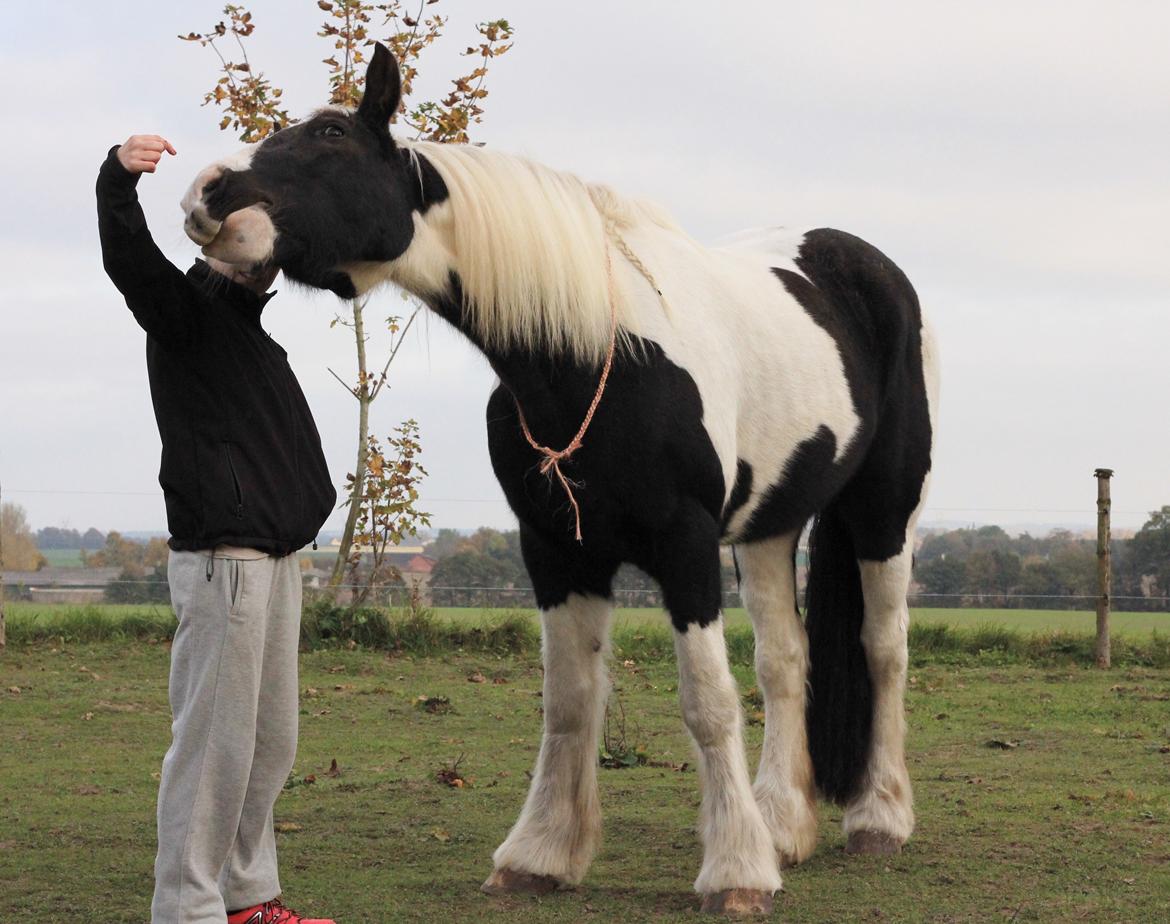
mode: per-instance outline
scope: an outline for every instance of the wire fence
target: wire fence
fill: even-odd
[[[487,609],[533,609],[537,606],[533,588],[509,586],[458,586],[418,584],[417,588],[401,584],[374,586],[346,583],[327,588],[309,582],[305,587],[305,601],[329,598],[345,603],[363,594],[364,605],[393,608],[408,606],[416,592],[424,604],[437,607]],[[113,579],[106,581],[59,580],[6,585],[5,592],[7,599],[47,603],[80,603],[90,605],[146,603],[169,604],[169,585],[161,576],[156,579]],[[1091,594],[1028,594],[981,591],[962,593],[910,592],[907,599],[912,608],[1094,610],[1099,597]],[[657,587],[618,588],[612,590],[615,603],[619,608],[662,608],[662,593]],[[1110,597],[1114,610],[1170,612],[1170,596],[1116,595]],[[738,587],[732,585],[722,588],[723,608],[740,608],[745,606]]]

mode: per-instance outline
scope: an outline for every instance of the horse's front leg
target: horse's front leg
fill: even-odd
[[[717,523],[697,505],[679,518],[656,554],[655,568],[674,627],[682,715],[698,751],[702,795],[699,826],[705,857],[694,887],[703,897],[702,909],[711,913],[766,913],[771,910],[774,892],[781,888],[781,877],[772,836],[754,797],[744,748],[742,712],[738,692],[728,661],[721,613]]]
[[[490,894],[519,891],[542,893],[581,882],[601,839],[601,818],[597,784],[598,744],[609,685],[606,665],[613,600],[585,593],[569,592],[561,604],[542,606],[543,692],[543,739],[525,805],[511,832],[493,855],[495,869],[482,888]],[[524,549],[539,600],[550,595],[544,586],[547,577],[533,570],[537,559]]]

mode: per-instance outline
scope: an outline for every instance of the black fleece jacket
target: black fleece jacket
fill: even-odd
[[[198,260],[185,274],[168,261],[151,238],[136,192],[138,176],[127,172],[117,159],[115,146],[101,167],[97,182],[98,219],[104,267],[146,335],[147,369],[162,449],[159,480],[165,495],[171,549],[202,550],[228,543],[284,556],[312,542],[337,500],[311,413],[283,349],[260,327],[261,312],[272,294],[261,295],[230,281]]]

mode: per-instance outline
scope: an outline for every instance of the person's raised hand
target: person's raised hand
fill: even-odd
[[[133,174],[150,173],[155,172],[164,152],[174,156],[177,152],[168,140],[158,135],[133,135],[117,149],[117,159],[127,171]]]

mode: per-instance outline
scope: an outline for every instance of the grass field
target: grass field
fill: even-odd
[[[77,549],[49,549],[47,550],[39,550],[51,567],[82,567],[82,551]]]
[[[613,665],[613,676],[628,719],[628,737],[648,754],[653,766],[600,771],[607,839],[586,881],[577,891],[544,898],[489,899],[476,890],[490,870],[490,855],[518,813],[539,742],[540,670],[535,656],[450,655],[416,659],[359,649],[317,651],[301,656],[302,733],[294,780],[277,804],[283,883],[293,904],[330,913],[344,924],[408,921],[696,921],[691,885],[700,859],[694,828],[699,790],[689,743],[679,719],[674,668],[669,661]],[[789,921],[1070,921],[1137,922],[1168,920],[1170,897],[1170,671],[1140,668],[1102,672],[1066,666],[961,667],[927,664],[912,669],[908,697],[910,764],[920,828],[904,853],[896,858],[846,858],[836,807],[822,807],[822,841],[812,860],[787,874],[774,919]],[[0,658],[0,921],[143,921],[150,897],[157,772],[169,733],[166,644],[124,641],[76,645],[45,643],[12,646]],[[457,760],[470,785],[458,790],[437,782],[436,774]],[[414,704],[420,696],[449,696],[453,712],[431,715]],[[748,727],[749,750],[758,755],[761,728]],[[749,667],[736,667],[742,689],[754,683]],[[326,774],[335,758],[340,775]]]

